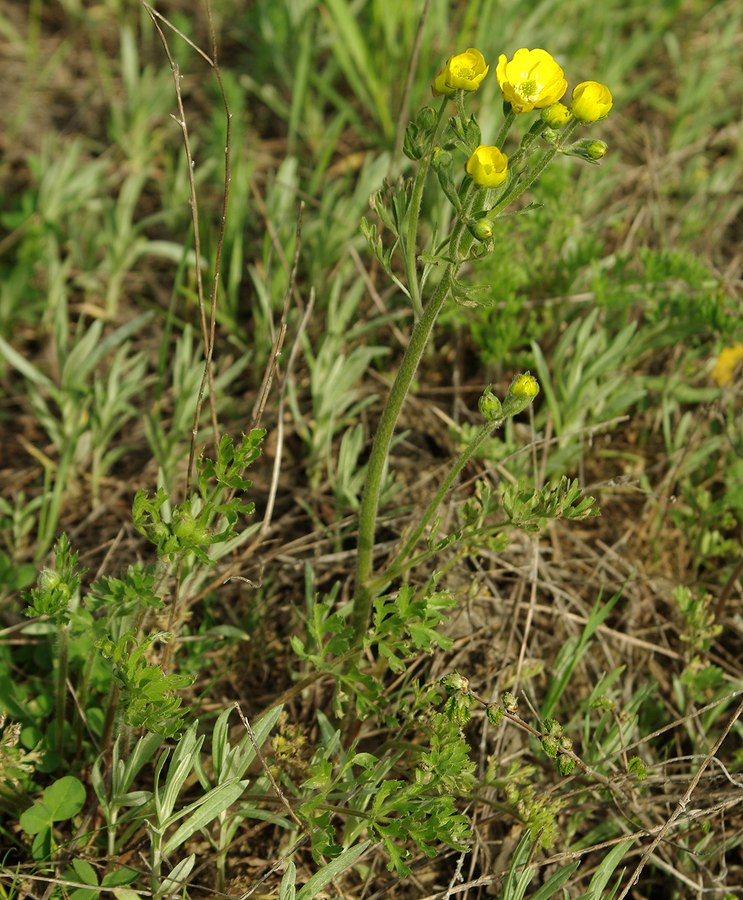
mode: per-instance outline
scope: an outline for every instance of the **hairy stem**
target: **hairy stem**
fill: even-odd
[[[465,198],[463,214],[453,228],[450,239],[450,257],[452,261],[447,265],[441,280],[434,293],[424,308],[422,317],[416,323],[382,414],[372,446],[359,516],[359,530],[355,590],[352,613],[353,644],[359,650],[368,626],[373,594],[371,582],[376,523],[383,476],[396,423],[435,322],[450,291],[462,261],[460,255],[466,220],[473,195],[470,190]]]
[[[436,123],[431,137],[430,146],[419,168],[414,182],[407,224],[407,234],[405,242],[405,267],[407,284],[416,320],[420,320],[423,314],[423,310],[416,261],[416,247],[418,228],[422,198],[425,183],[430,167],[433,146],[446,108],[448,98],[444,97],[439,108]]]
[[[58,630],[59,653],[58,660],[58,671],[56,693],[56,723],[55,748],[59,758],[58,764],[62,765],[64,746],[64,730],[67,692],[66,687],[69,652],[69,633],[67,624],[61,624]]]
[[[386,580],[397,575],[435,514],[447,493],[463,469],[493,431],[501,425],[505,417],[501,417],[496,420],[482,425],[475,436],[465,447],[456,460],[420,519],[417,526],[391,564],[380,577]]]

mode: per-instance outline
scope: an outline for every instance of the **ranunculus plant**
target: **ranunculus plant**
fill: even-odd
[[[485,438],[509,416],[517,414],[532,402],[540,387],[529,373],[517,375],[503,404],[489,390],[480,407],[487,412],[484,426],[455,462],[416,527],[393,560],[375,571],[375,536],[382,481],[398,416],[437,318],[446,302],[469,300],[468,288],[456,277],[463,264],[477,259],[493,247],[492,235],[505,211],[534,186],[550,162],[560,153],[596,164],[606,150],[602,141],[572,141],[579,125],[605,117],[612,105],[611,93],[597,82],[584,82],[575,89],[570,109],[560,102],[569,86],[561,66],[545,49],[518,48],[511,58],[500,54],[495,74],[504,99],[504,119],[497,135],[485,143],[475,116],[467,113],[464,99],[479,88],[490,68],[479,49],[470,48],[450,56],[433,81],[432,93],[441,98],[437,109],[426,107],[418,113],[408,127],[404,143],[405,154],[418,165],[413,180],[374,194],[371,202],[395,243],[386,250],[375,225],[364,219],[363,230],[384,269],[411,301],[415,324],[377,428],[370,455],[360,510],[356,576],[352,610],[353,643],[359,654],[366,643],[373,604],[391,582],[424,557],[417,545],[456,476]],[[424,189],[437,183],[455,210],[451,229],[421,258],[418,227]],[[542,111],[507,156],[503,149],[513,124],[537,109]],[[405,279],[391,263],[394,251],[400,253]]]

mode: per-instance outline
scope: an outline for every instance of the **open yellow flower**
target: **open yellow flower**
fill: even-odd
[[[567,83],[562,69],[548,52],[542,49],[531,50],[522,48],[517,51],[509,62],[504,54],[500,55],[496,71],[496,76],[505,100],[510,103],[515,113],[527,112],[536,108],[541,109],[558,102],[567,90]]]
[[[582,123],[591,123],[602,119],[607,116],[613,105],[613,100],[609,87],[594,81],[589,81],[578,84],[573,90],[571,108],[574,117]]]
[[[731,382],[738,367],[743,361],[743,344],[736,343],[721,350],[716,361],[711,373],[712,377],[717,384],[722,387],[727,385]]]
[[[496,146],[479,145],[471,155],[466,164],[466,171],[477,185],[487,188],[495,188],[499,186],[506,180],[508,159]]]
[[[475,48],[469,48],[464,52],[453,56],[448,59],[444,67],[435,78],[432,89],[435,96],[448,95],[457,90],[476,91],[489,70],[482,53]]]

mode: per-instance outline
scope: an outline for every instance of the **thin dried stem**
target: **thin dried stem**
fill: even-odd
[[[400,103],[394,146],[391,156],[387,174],[387,178],[391,180],[396,176],[400,167],[405,133],[407,126],[409,114],[409,100],[417,68],[425,25],[431,8],[431,0],[425,0],[420,16],[419,23],[411,50],[407,76]]]
[[[697,771],[691,780],[682,798],[678,801],[677,806],[672,814],[658,831],[649,847],[645,851],[643,855],[617,900],[623,900],[638,881],[642,871],[648,860],[670,829],[686,810],[691,797],[699,782],[704,772],[716,755],[720,747],[743,712],[743,701],[741,701],[733,715],[729,720]]]
[[[199,389],[192,427],[188,467],[186,475],[185,496],[190,494],[200,417],[207,383],[209,384],[209,400],[215,446],[219,444],[219,435],[214,388],[212,363],[216,314],[216,305],[220,263],[223,245],[231,175],[230,170],[231,115],[222,84],[217,63],[188,39],[164,17],[147,4],[143,3],[159,35],[172,72],[178,108],[178,116],[173,116],[181,130],[186,156],[194,238],[195,266],[199,312],[205,356],[204,372]],[[216,72],[226,111],[227,123],[224,188],[221,223],[218,240],[210,302],[210,322],[207,324],[205,295],[201,268],[201,244],[198,200],[194,172],[195,165],[191,149],[190,138],[182,95],[180,70],[171,53],[161,22],[186,41],[208,64]],[[208,1],[207,9],[214,46],[213,22]]]
[[[251,416],[251,429],[259,426],[270,391],[272,381],[278,366],[278,362],[284,342],[287,326],[287,319],[290,300],[295,287],[300,254],[304,203],[301,201],[297,216],[296,235],[294,258],[282,304],[282,311],[278,331],[275,336],[269,361],[265,370],[259,394]]]

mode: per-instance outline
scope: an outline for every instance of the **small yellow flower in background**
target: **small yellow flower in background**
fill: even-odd
[[[516,113],[521,113],[550,106],[561,99],[568,87],[562,69],[548,52],[542,49],[529,50],[521,47],[508,62],[506,55],[500,55],[496,71],[496,76],[505,100],[509,102]]]
[[[444,67],[435,78],[432,89],[435,96],[448,95],[457,90],[476,91],[489,70],[482,53],[475,48],[468,48],[465,52],[453,56],[448,59]]]
[[[712,377],[717,384],[722,387],[728,385],[732,380],[736,369],[743,360],[743,344],[736,343],[731,346],[724,348],[719,354],[711,373]]]
[[[487,188],[495,188],[499,186],[506,180],[508,159],[496,146],[479,145],[471,155],[466,164],[466,171],[477,185]]]
[[[589,123],[601,120],[607,116],[613,105],[613,100],[610,90],[606,85],[593,81],[588,81],[580,84],[575,87],[572,94],[571,110],[575,118],[584,123]]]
[[[558,102],[551,105],[544,109],[541,115],[543,121],[552,128],[558,129],[565,125],[572,117],[572,112],[563,104]]]

